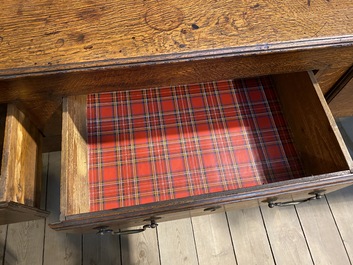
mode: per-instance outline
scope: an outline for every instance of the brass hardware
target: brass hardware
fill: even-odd
[[[102,226],[94,228],[98,230],[97,234],[100,235],[110,234],[113,235],[123,235],[134,234],[143,232],[148,228],[155,228],[159,225],[154,221],[156,220],[151,220],[151,223],[149,224],[144,225],[143,227],[139,229],[135,229],[119,231],[114,231],[107,226]]]
[[[301,200],[297,200],[285,202],[274,202],[272,201],[268,202],[268,206],[269,208],[280,207],[291,206],[296,205],[313,200],[321,199],[323,196],[323,195],[319,193],[315,193],[315,195],[306,199]]]

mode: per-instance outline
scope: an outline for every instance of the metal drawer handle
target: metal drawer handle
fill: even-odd
[[[323,195],[318,193],[316,193],[315,196],[307,198],[308,199],[299,200],[284,202],[268,202],[268,206],[269,208],[280,207],[291,206],[296,205],[313,200],[320,199],[324,196]]]
[[[102,235],[108,234],[115,235],[123,235],[134,234],[143,232],[148,228],[155,228],[159,225],[153,220],[151,220],[151,224],[147,224],[143,226],[143,227],[139,229],[135,229],[119,231],[114,231],[107,226],[101,226],[94,229],[98,229],[97,235]]]

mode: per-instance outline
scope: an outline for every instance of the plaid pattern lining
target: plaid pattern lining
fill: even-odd
[[[89,159],[90,211],[97,211],[161,201],[216,192],[231,190],[300,177],[303,175],[301,167],[269,77],[263,77],[254,79],[232,80],[173,87],[144,89],[137,91],[124,91],[88,95],[87,120]]]

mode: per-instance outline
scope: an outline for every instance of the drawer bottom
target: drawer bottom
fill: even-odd
[[[87,102],[87,143],[89,164],[90,212],[99,211],[181,198],[254,186],[302,177],[304,174],[270,77],[221,81],[216,82],[163,88],[156,88],[133,91],[123,91],[88,95]]]

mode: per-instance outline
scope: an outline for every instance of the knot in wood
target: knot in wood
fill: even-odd
[[[169,31],[179,27],[183,23],[184,16],[181,10],[177,7],[166,4],[156,3],[148,6],[148,9],[145,14],[145,21],[149,27],[159,31]]]

